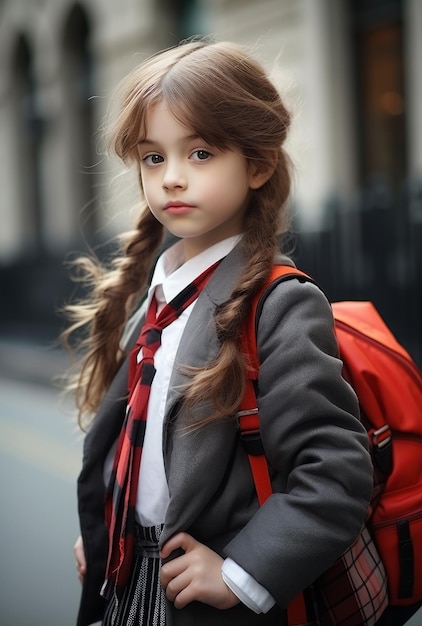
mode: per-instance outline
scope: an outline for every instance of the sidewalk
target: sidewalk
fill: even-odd
[[[0,376],[44,385],[55,386],[58,378],[64,373],[69,363],[67,356],[63,350],[57,347],[53,347],[49,345],[16,338],[10,339],[0,336]]]

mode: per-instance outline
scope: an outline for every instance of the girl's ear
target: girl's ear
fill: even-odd
[[[275,149],[268,153],[266,160],[262,163],[256,162],[249,162],[249,187],[256,190],[263,186],[271,177],[276,167],[278,159],[278,153]]]

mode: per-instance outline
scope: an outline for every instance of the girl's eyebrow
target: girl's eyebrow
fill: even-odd
[[[140,146],[153,146],[158,144],[159,142],[145,138],[139,141],[138,141],[137,145]]]
[[[195,134],[191,134],[183,137],[180,140],[181,143],[187,143],[191,141],[204,141],[199,135]],[[138,143],[138,145],[159,145],[161,141],[152,139],[145,137],[147,138],[141,139]]]

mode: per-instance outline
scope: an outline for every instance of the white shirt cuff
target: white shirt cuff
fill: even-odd
[[[244,604],[251,610],[256,613],[266,613],[275,605],[275,601],[271,594],[249,574],[235,562],[228,557],[224,562],[222,568],[222,576],[225,583],[239,599]]]

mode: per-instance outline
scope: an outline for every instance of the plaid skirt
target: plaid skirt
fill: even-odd
[[[122,597],[118,599],[114,593],[107,606],[101,626],[165,626],[165,594],[160,584],[160,561],[158,543],[163,526],[157,526],[146,528],[137,525],[135,529],[136,539],[135,557],[131,577]]]

